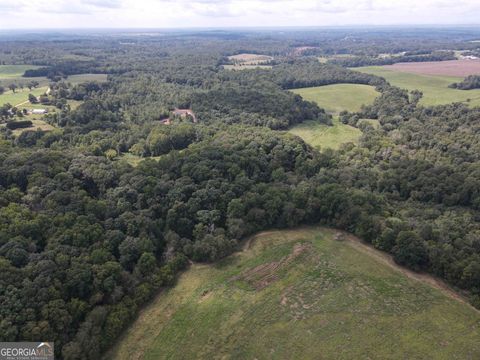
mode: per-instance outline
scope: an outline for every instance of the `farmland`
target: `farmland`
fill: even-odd
[[[474,106],[480,106],[480,89],[470,90],[469,91],[453,89],[448,87],[451,83],[462,81],[463,77],[458,77],[435,75],[423,75],[390,70],[392,68],[377,66],[357,68],[355,70],[383,77],[393,85],[409,90],[419,90],[423,92],[423,97],[420,104],[427,105],[439,105],[448,104],[454,102],[462,102]]]
[[[395,71],[404,72],[412,74],[427,75],[452,76],[457,77],[467,77],[465,76],[480,74],[480,60],[452,60],[448,61],[423,62],[397,63],[398,64],[384,66],[385,69]]]
[[[244,53],[236,55],[230,56],[228,58],[231,64],[222,65],[226,70],[243,70],[259,68],[264,69],[269,69],[272,67],[268,63],[273,60],[273,57],[266,55],[251,54],[247,53]]]
[[[359,139],[362,133],[359,129],[348,125],[345,125],[339,122],[338,117],[334,117],[333,122],[333,126],[329,126],[313,121],[306,121],[303,123],[295,126],[290,129],[289,132],[302,138],[307,143],[316,148],[327,149],[325,148],[338,149],[342,144],[351,142],[356,143]]]
[[[450,292],[438,286],[434,280],[398,267],[386,256],[361,243],[350,235],[326,228],[302,228],[296,230],[264,232],[248,240],[242,251],[214,265],[194,265],[181,276],[176,286],[162,293],[145,309],[112,351],[106,355],[110,359],[212,358],[349,359],[359,358],[382,359],[471,359],[480,357],[480,346],[477,340],[480,335],[480,314],[457,298]]]
[[[354,112],[360,110],[362,105],[367,105],[373,102],[374,100],[379,94],[374,87],[366,85],[350,84],[334,84],[336,85],[331,85],[316,87],[296,89],[292,90],[294,93],[298,94],[306,100],[315,102],[322,108],[331,113],[338,113],[344,110]]]

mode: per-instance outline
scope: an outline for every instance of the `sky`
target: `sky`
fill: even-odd
[[[480,24],[480,0],[191,0],[50,0],[46,1],[24,0],[0,0],[0,29],[81,28],[164,28],[217,27],[334,26],[359,25],[415,25],[452,24],[475,25]]]

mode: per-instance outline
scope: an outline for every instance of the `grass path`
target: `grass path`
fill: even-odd
[[[177,285],[162,292],[143,311],[114,348],[106,355],[106,359],[244,359],[419,359],[475,359],[480,357],[480,314],[442,282],[427,275],[414,273],[395,264],[389,256],[378,251],[349,234],[332,229],[317,227],[305,227],[292,230],[263,232],[246,240],[242,250],[218,263],[210,265],[194,264],[181,275]]]

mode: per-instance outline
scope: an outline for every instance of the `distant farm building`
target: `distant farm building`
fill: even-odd
[[[187,116],[191,117],[194,123],[198,122],[197,121],[197,119],[194,113],[189,109],[176,109],[178,108],[174,109],[173,114],[174,116],[178,116],[184,118],[188,117]]]
[[[48,112],[48,110],[46,109],[32,109],[30,112],[31,114],[36,115],[40,115],[47,114]]]

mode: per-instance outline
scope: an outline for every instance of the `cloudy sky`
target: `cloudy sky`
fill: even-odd
[[[29,28],[125,28],[218,27],[259,26],[314,26],[359,25],[437,24],[480,24],[480,0],[192,0],[50,0],[46,1],[26,0],[0,0],[0,29]]]

